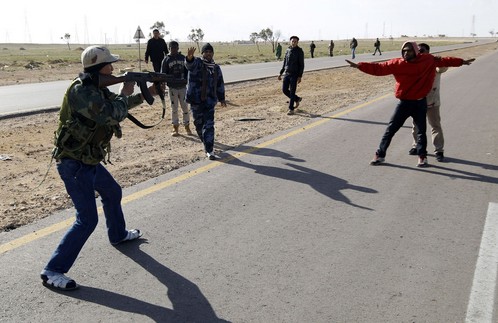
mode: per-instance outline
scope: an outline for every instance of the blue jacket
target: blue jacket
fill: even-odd
[[[219,65],[205,62],[202,58],[194,57],[192,61],[185,59],[186,67],[189,72],[188,77],[186,100],[189,103],[193,105],[198,105],[201,103],[207,103],[210,105],[216,105],[218,101],[225,101],[225,90],[223,77],[221,69]],[[203,92],[203,84],[205,84],[205,88]]]

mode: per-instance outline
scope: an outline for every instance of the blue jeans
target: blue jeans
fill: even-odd
[[[413,122],[418,128],[416,136],[417,140],[416,148],[418,156],[427,156],[427,151],[426,122],[427,102],[425,98],[420,100],[400,100],[391,118],[379,145],[377,152],[380,157],[385,157],[388,148],[395,133],[401,128],[408,117],[413,117]]]
[[[297,82],[298,76],[294,75],[290,75],[288,74],[284,76],[284,77],[282,85],[282,90],[285,95],[289,98],[289,110],[294,110],[294,102],[298,100],[299,98],[296,94],[297,86]]]
[[[203,102],[197,105],[191,103],[191,109],[195,127],[197,133],[204,145],[205,152],[213,152],[214,146],[214,139],[215,135],[214,120],[215,108],[216,102],[209,102],[212,101],[208,99],[208,102]]]
[[[62,273],[67,273],[75,261],[83,246],[94,230],[98,222],[98,214],[95,196],[95,190],[100,194],[105,216],[108,236],[111,243],[121,242],[127,235],[126,226],[121,206],[122,192],[121,187],[103,165],[88,165],[76,160],[68,159],[62,159],[57,165],[57,169],[73,202],[76,210],[76,219],[70,229],[66,232],[45,268],[47,270]]]

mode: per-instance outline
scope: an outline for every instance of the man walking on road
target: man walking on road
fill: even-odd
[[[185,56],[179,52],[179,44],[175,41],[171,41],[169,45],[171,53],[166,56],[163,61],[161,71],[163,73],[173,76],[172,80],[167,82],[168,89],[171,105],[171,114],[173,129],[172,136],[179,136],[179,128],[180,120],[178,112],[179,105],[181,107],[182,113],[182,123],[188,136],[193,134],[190,129],[190,116],[186,100],[186,88],[188,75],[188,71],[185,66]]]
[[[282,75],[284,74],[282,89],[283,93],[289,98],[288,115],[293,115],[295,109],[297,109],[302,99],[302,98],[296,95],[297,86],[301,81],[304,70],[304,51],[298,46],[299,38],[295,36],[290,37],[291,45],[286,51],[282,67],[277,80],[282,80]]]
[[[154,29],[152,38],[148,40],[146,49],[145,54],[145,62],[147,65],[149,61],[149,57],[152,62],[154,71],[156,72],[160,72],[162,62],[164,58],[169,52],[165,41],[161,36],[160,38],[160,33],[158,29]]]
[[[189,47],[185,61],[188,72],[189,70],[186,100],[190,103],[196,131],[203,144],[206,155],[209,160],[215,160],[219,158],[214,152],[215,130],[214,124],[215,107],[219,101],[222,107],[226,107],[225,94],[225,87],[221,67],[213,61],[214,49],[212,45],[208,43],[201,48],[201,57],[194,57],[195,47]]]
[[[387,150],[395,133],[401,128],[408,117],[412,117],[418,129],[417,136],[417,153],[419,157],[417,166],[420,167],[428,166],[427,157],[426,116],[427,104],[426,97],[432,86],[436,71],[436,67],[456,67],[464,65],[470,65],[475,59],[464,60],[460,58],[452,57],[436,57],[430,54],[419,55],[418,47],[415,42],[405,42],[401,49],[402,58],[396,58],[385,62],[373,63],[361,62],[357,64],[351,61],[347,60],[351,67],[356,68],[365,73],[377,76],[393,75],[396,81],[395,91],[395,95],[399,102],[390,120],[373,159],[370,164],[373,165],[378,165],[384,162]]]
[[[378,50],[380,56],[381,55],[382,55],[380,48],[381,44],[379,38],[377,38],[374,44],[375,50],[373,54],[374,57]]]

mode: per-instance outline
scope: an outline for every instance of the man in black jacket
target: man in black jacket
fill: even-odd
[[[284,74],[282,89],[283,93],[289,98],[289,106],[288,115],[293,115],[296,108],[298,107],[302,99],[303,98],[296,95],[297,86],[301,81],[304,70],[304,51],[298,46],[299,38],[295,36],[290,37],[291,45],[286,51],[284,61],[277,80],[282,80],[282,74]]]
[[[160,37],[160,33],[158,29],[153,29],[153,36],[147,43],[145,55],[145,62],[147,65],[149,61],[149,57],[152,62],[154,71],[159,73],[161,70],[162,62],[164,58],[169,52],[167,45],[164,39]]]

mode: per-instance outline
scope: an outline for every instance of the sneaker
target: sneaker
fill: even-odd
[[[220,158],[219,156],[215,155],[214,151],[210,151],[212,152],[207,152],[206,155],[209,160],[215,160]]]
[[[295,104],[295,108],[296,110],[299,106],[301,101],[302,101],[302,97],[300,97],[296,100]]]
[[[385,161],[385,158],[384,157],[380,157],[376,151],[374,158],[370,161],[370,165],[379,165]]]
[[[444,153],[442,152],[436,152],[435,156],[437,161],[439,162],[443,162],[444,160]]]
[[[417,167],[427,167],[428,165],[428,161],[426,156],[419,156],[418,163],[417,162]]]
[[[40,274],[41,280],[42,278],[42,283],[45,287],[52,288],[57,290],[68,291],[77,289],[79,286],[74,280],[68,277],[61,273],[54,272],[45,270]]]
[[[288,110],[287,115],[294,115],[294,113],[295,115],[294,110]]]
[[[417,155],[417,149],[415,148],[411,148],[409,151],[409,155]]]
[[[129,241],[135,240],[141,237],[142,235],[142,233],[137,229],[127,230],[127,235],[124,239],[120,241],[115,243],[111,243],[112,245],[116,245],[124,242]]]

